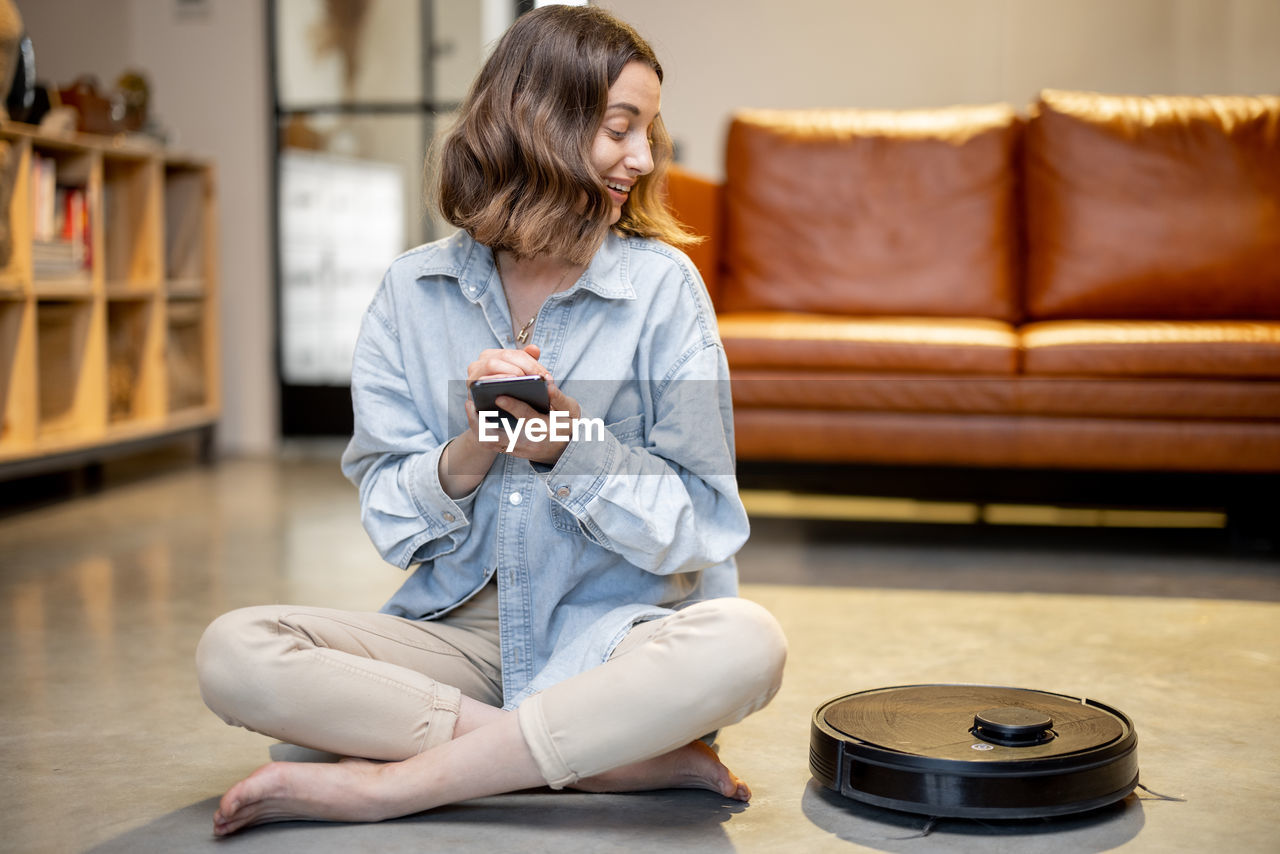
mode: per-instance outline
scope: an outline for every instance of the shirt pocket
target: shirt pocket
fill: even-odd
[[[611,423],[605,424],[605,429],[624,446],[641,446],[644,442],[644,415],[642,413]],[[583,536],[594,542],[600,542],[599,538],[591,533],[589,529],[571,513],[553,499],[550,503],[550,514],[553,527],[561,532]]]

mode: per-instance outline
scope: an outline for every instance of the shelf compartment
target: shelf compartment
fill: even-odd
[[[161,278],[161,255],[159,237],[159,222],[160,216],[159,161],[153,158],[107,154],[103,160],[103,266],[106,288],[109,294],[157,293]]]
[[[32,315],[30,307],[24,302],[4,300],[0,302],[0,449],[30,443],[35,437],[35,407],[36,389],[33,356],[30,346]]]
[[[163,330],[159,324],[161,314],[156,298],[109,300],[107,307],[107,419],[113,426],[122,422],[161,418],[165,415],[164,388],[160,375]]]
[[[101,304],[91,300],[41,301],[36,304],[37,334],[37,362],[39,391],[38,432],[40,436],[71,434],[86,436],[100,434],[105,426],[105,382],[102,376]]]
[[[212,175],[207,167],[188,162],[167,162],[164,171],[164,209],[165,213],[164,268],[169,291],[182,293],[203,292],[209,272],[208,263],[208,245],[212,198]]]
[[[31,146],[25,169],[28,186],[26,195],[31,226],[30,231],[31,274],[35,291],[39,294],[57,297],[90,293],[92,288],[94,257],[100,249],[97,207],[98,183],[95,179],[98,158],[96,152],[71,149],[41,141]]]
[[[200,300],[172,300],[167,305],[167,336],[166,359],[168,382],[168,405],[171,412],[209,406],[209,372],[207,338],[208,322],[205,302]]]

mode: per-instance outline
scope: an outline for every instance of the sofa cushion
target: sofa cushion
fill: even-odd
[[[1023,352],[1023,370],[1029,375],[1119,376],[1142,377],[1195,377],[1280,378],[1280,322],[1210,321],[1048,321],[1029,324],[1019,331]]]
[[[752,368],[811,371],[869,370],[955,374],[1014,374],[1018,365],[1018,338],[1012,326],[1000,321],[976,319],[904,318],[855,318],[787,312],[748,312],[721,314],[717,321],[731,369]]]
[[[1017,317],[1014,154],[1021,124],[1013,109],[1004,105],[912,111],[746,111],[735,115],[729,130],[726,156],[724,277],[719,306],[726,311],[779,310],[857,315],[912,315],[977,317],[1011,320]]]
[[[1280,97],[1135,97],[1046,90],[1033,111],[1025,141],[1027,228],[1027,310],[1032,318],[1280,318]]]

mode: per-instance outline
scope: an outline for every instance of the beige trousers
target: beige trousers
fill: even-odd
[[[197,648],[197,669],[205,704],[227,722],[295,744],[339,754],[386,760],[404,760],[452,738],[462,694],[496,707],[502,704],[496,589],[491,585],[443,621],[414,621],[383,614],[287,606],[259,606],[232,611],[211,623]],[[610,769],[662,754],[737,721],[766,705],[780,686],[787,645],[778,624],[764,608],[741,598],[701,601],[668,617],[636,625],[605,664],[566,680],[527,700],[517,711],[522,734],[546,782],[557,789]]]

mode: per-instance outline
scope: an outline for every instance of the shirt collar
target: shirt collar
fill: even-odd
[[[418,277],[444,275],[456,278],[463,295],[472,302],[479,300],[494,277],[495,268],[493,252],[488,247],[475,241],[467,232],[461,230],[438,243],[438,251],[425,254],[417,269]],[[636,293],[627,276],[630,257],[629,239],[610,230],[589,264],[584,274],[570,290],[579,289],[588,290],[606,299],[636,299]]]
[[[636,299],[636,292],[629,279],[628,273],[631,248],[629,239],[609,230],[602,244],[593,257],[577,286],[595,293],[604,298],[619,299]]]

